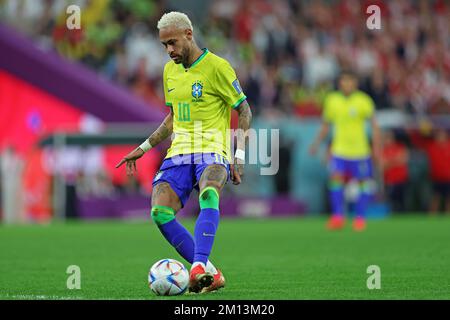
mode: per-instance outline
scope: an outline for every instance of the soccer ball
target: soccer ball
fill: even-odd
[[[187,288],[189,280],[189,273],[182,263],[173,259],[163,259],[156,262],[150,269],[148,277],[149,287],[156,295],[165,296],[179,295],[184,293]]]

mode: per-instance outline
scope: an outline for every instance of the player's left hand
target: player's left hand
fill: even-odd
[[[244,170],[243,165],[244,167],[244,161],[236,158],[234,163],[235,164],[231,165],[231,179],[234,185],[239,185],[242,181],[242,177],[244,174]]]

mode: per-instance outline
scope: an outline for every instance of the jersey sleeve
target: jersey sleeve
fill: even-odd
[[[163,88],[164,92],[165,104],[166,106],[171,107],[172,106],[172,102],[169,95],[167,81],[167,64],[164,68],[163,75]]]
[[[330,94],[325,97],[324,101],[322,117],[324,122],[330,123],[333,122],[334,118],[335,118],[334,111],[333,103],[333,99],[331,94]]]
[[[237,107],[247,98],[243,92],[234,70],[228,62],[224,62],[217,67],[216,73],[215,86],[217,91],[219,95],[226,103],[228,105],[233,108]]]

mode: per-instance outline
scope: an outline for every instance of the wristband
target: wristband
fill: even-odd
[[[235,158],[245,161],[245,151],[241,150],[242,149],[237,149],[235,153]]]
[[[145,152],[149,151],[152,147],[152,146],[149,142],[147,138],[139,147],[141,149]]]

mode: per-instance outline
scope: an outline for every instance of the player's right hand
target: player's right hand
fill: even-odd
[[[126,172],[128,176],[132,176],[137,170],[136,164],[136,160],[140,158],[144,155],[144,151],[138,147],[123,158],[116,166],[117,169],[125,163],[126,163]]]

